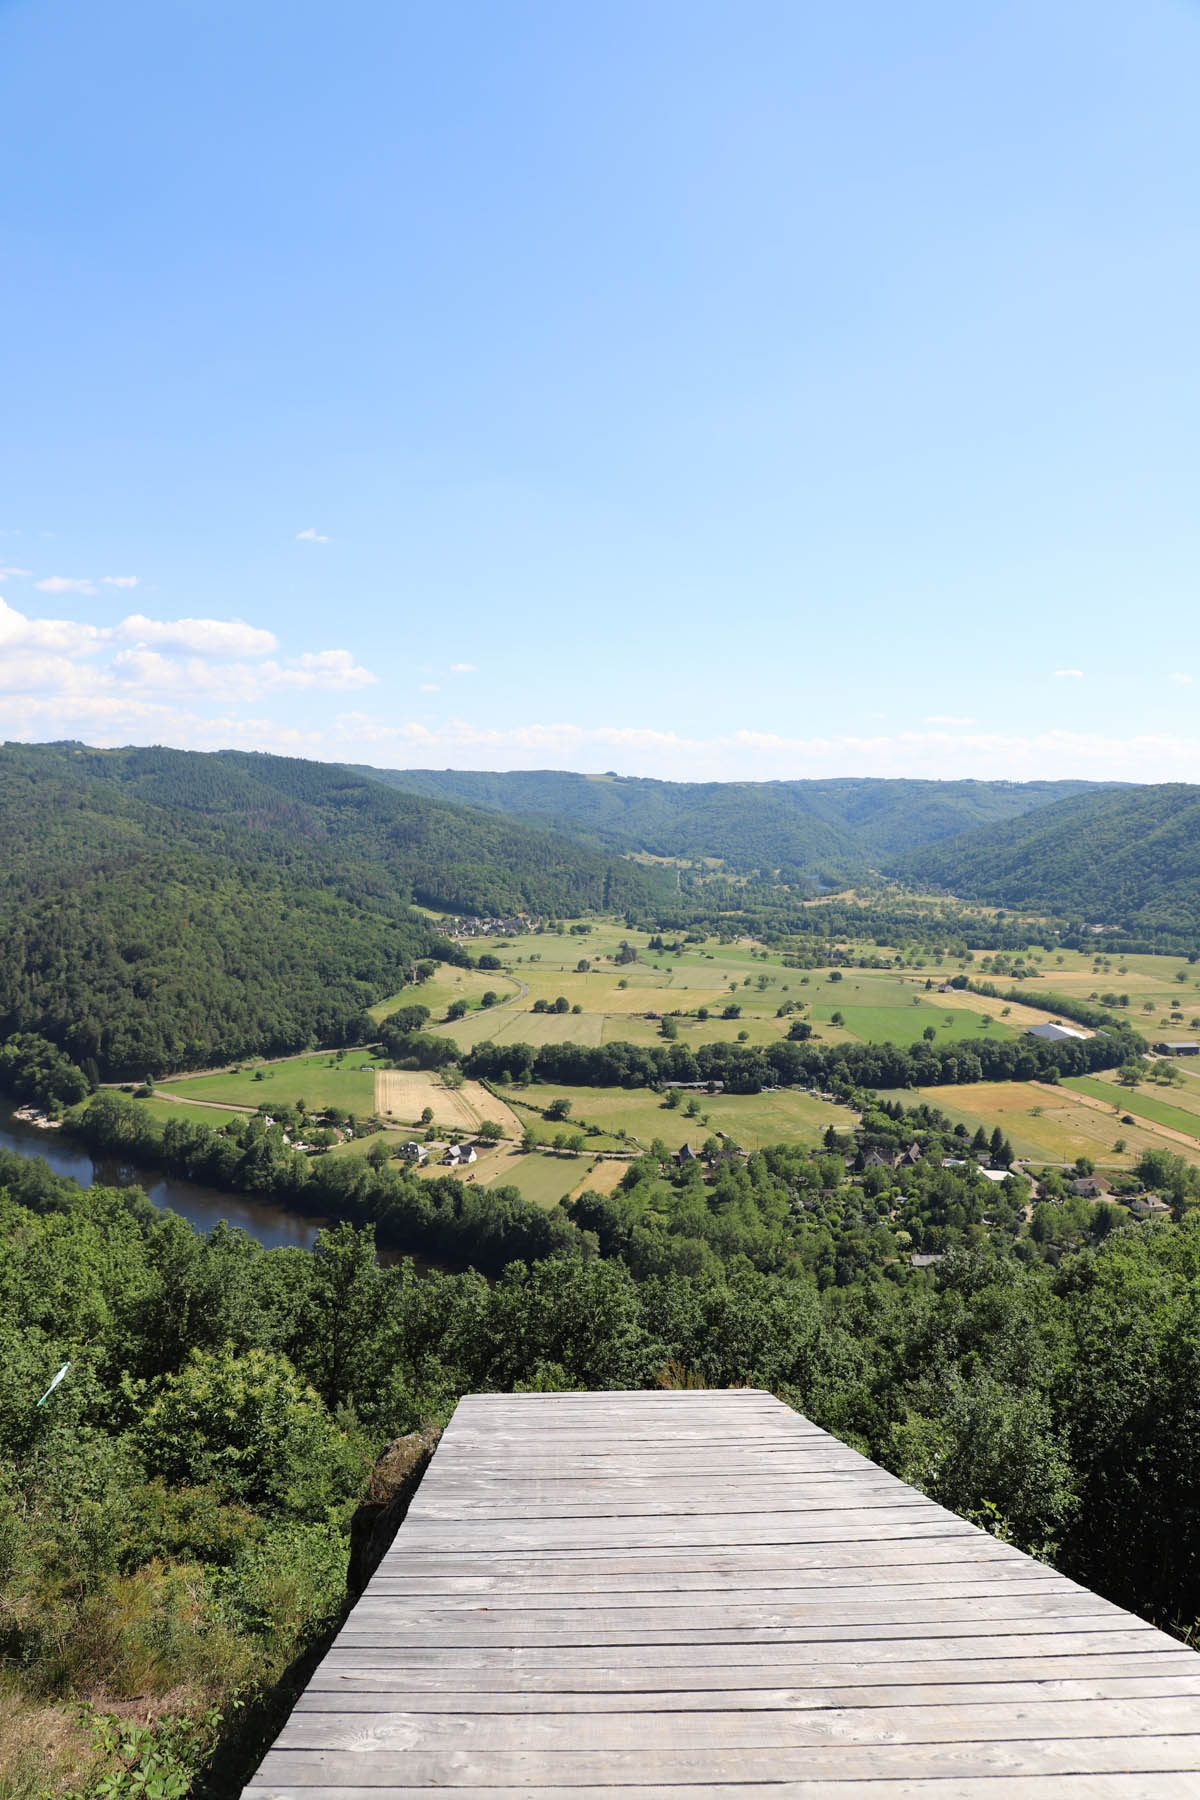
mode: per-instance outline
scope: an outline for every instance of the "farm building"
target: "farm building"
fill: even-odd
[[[1162,1041],[1152,1045],[1156,1054],[1180,1056],[1191,1055],[1200,1055],[1200,1043],[1177,1041]]]
[[[1055,1042],[1066,1040],[1087,1040],[1092,1034],[1084,1030],[1071,1028],[1055,1023],[1047,1022],[1031,1027],[1027,1034],[1044,1041]]]
[[[1130,1211],[1136,1218],[1161,1218],[1170,1217],[1171,1207],[1157,1195],[1141,1195],[1130,1201]]]

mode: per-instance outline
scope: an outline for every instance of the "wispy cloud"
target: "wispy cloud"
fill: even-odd
[[[1062,668],[1054,671],[1054,679],[1084,679],[1084,672],[1078,668]]]
[[[278,641],[272,632],[249,625],[239,620],[223,620],[186,618],[173,621],[154,620],[142,615],[130,615],[117,628],[117,636],[141,644],[165,646],[211,656],[255,656],[267,654],[278,649]]]
[[[51,576],[35,582],[35,586],[40,591],[53,594],[76,593],[90,595],[97,591],[93,580],[85,578],[70,578],[59,576]]]
[[[102,578],[102,584],[119,589],[133,589],[139,584],[136,576],[107,576]]]
[[[441,691],[439,683],[421,683],[419,691],[427,693],[436,693]]]
[[[317,532],[314,528],[307,528],[297,533],[297,541],[325,544],[330,541],[328,536]]]
[[[924,724],[952,727],[964,727],[972,725],[976,722],[974,718],[969,716],[939,715],[926,715],[923,720]]]
[[[464,662],[462,663],[457,663],[451,666],[451,672],[457,674],[476,673],[476,665]]]
[[[0,581],[12,578],[21,578],[31,576],[31,570],[10,566],[0,566]]]
[[[1194,678],[1190,673],[1182,672],[1174,672],[1169,675],[1169,680],[1173,685],[1182,686],[1189,686],[1193,684]]]

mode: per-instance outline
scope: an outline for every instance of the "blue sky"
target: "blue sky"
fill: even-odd
[[[0,0],[3,433],[0,445],[0,737],[255,747],[390,766],[567,767],[701,779],[863,774],[1199,778],[1200,319],[1200,4],[1167,3],[733,0],[445,0],[441,3]]]

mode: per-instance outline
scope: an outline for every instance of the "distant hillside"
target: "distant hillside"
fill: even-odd
[[[1114,924],[1147,935],[1168,931],[1193,937],[1200,928],[1200,787],[1177,784],[1086,791],[1018,820],[956,836],[910,855],[900,866],[910,879],[943,887],[962,896],[1017,906],[1030,906],[1092,923]]]
[[[414,959],[447,949],[409,908],[411,901],[465,911],[561,913],[648,907],[674,888],[669,878],[515,821],[404,795],[333,766],[262,755],[8,745],[0,749],[0,1031],[39,1030],[104,1073],[135,1074],[351,1039],[365,1028],[364,1007],[401,984]]]
[[[413,770],[387,771],[356,767],[357,772],[404,791],[545,822],[586,841],[613,849],[682,858],[719,858],[733,870],[776,869],[810,878],[850,875],[871,865],[882,866],[917,845],[1030,812],[1088,787],[1081,782],[944,782],[873,779],[743,783],[677,783],[641,778],[584,775],[558,771],[501,773]]]

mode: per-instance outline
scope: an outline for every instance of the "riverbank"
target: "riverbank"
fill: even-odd
[[[196,1230],[207,1233],[223,1221],[252,1235],[267,1248],[291,1247],[311,1250],[318,1231],[331,1222],[327,1219],[311,1218],[245,1194],[235,1194],[173,1176],[145,1164],[128,1162],[91,1151],[74,1141],[66,1129],[49,1133],[22,1116],[27,1108],[16,1108],[0,1097],[0,1148],[45,1161],[54,1173],[76,1180],[80,1186],[139,1186],[155,1206],[181,1214]]]

